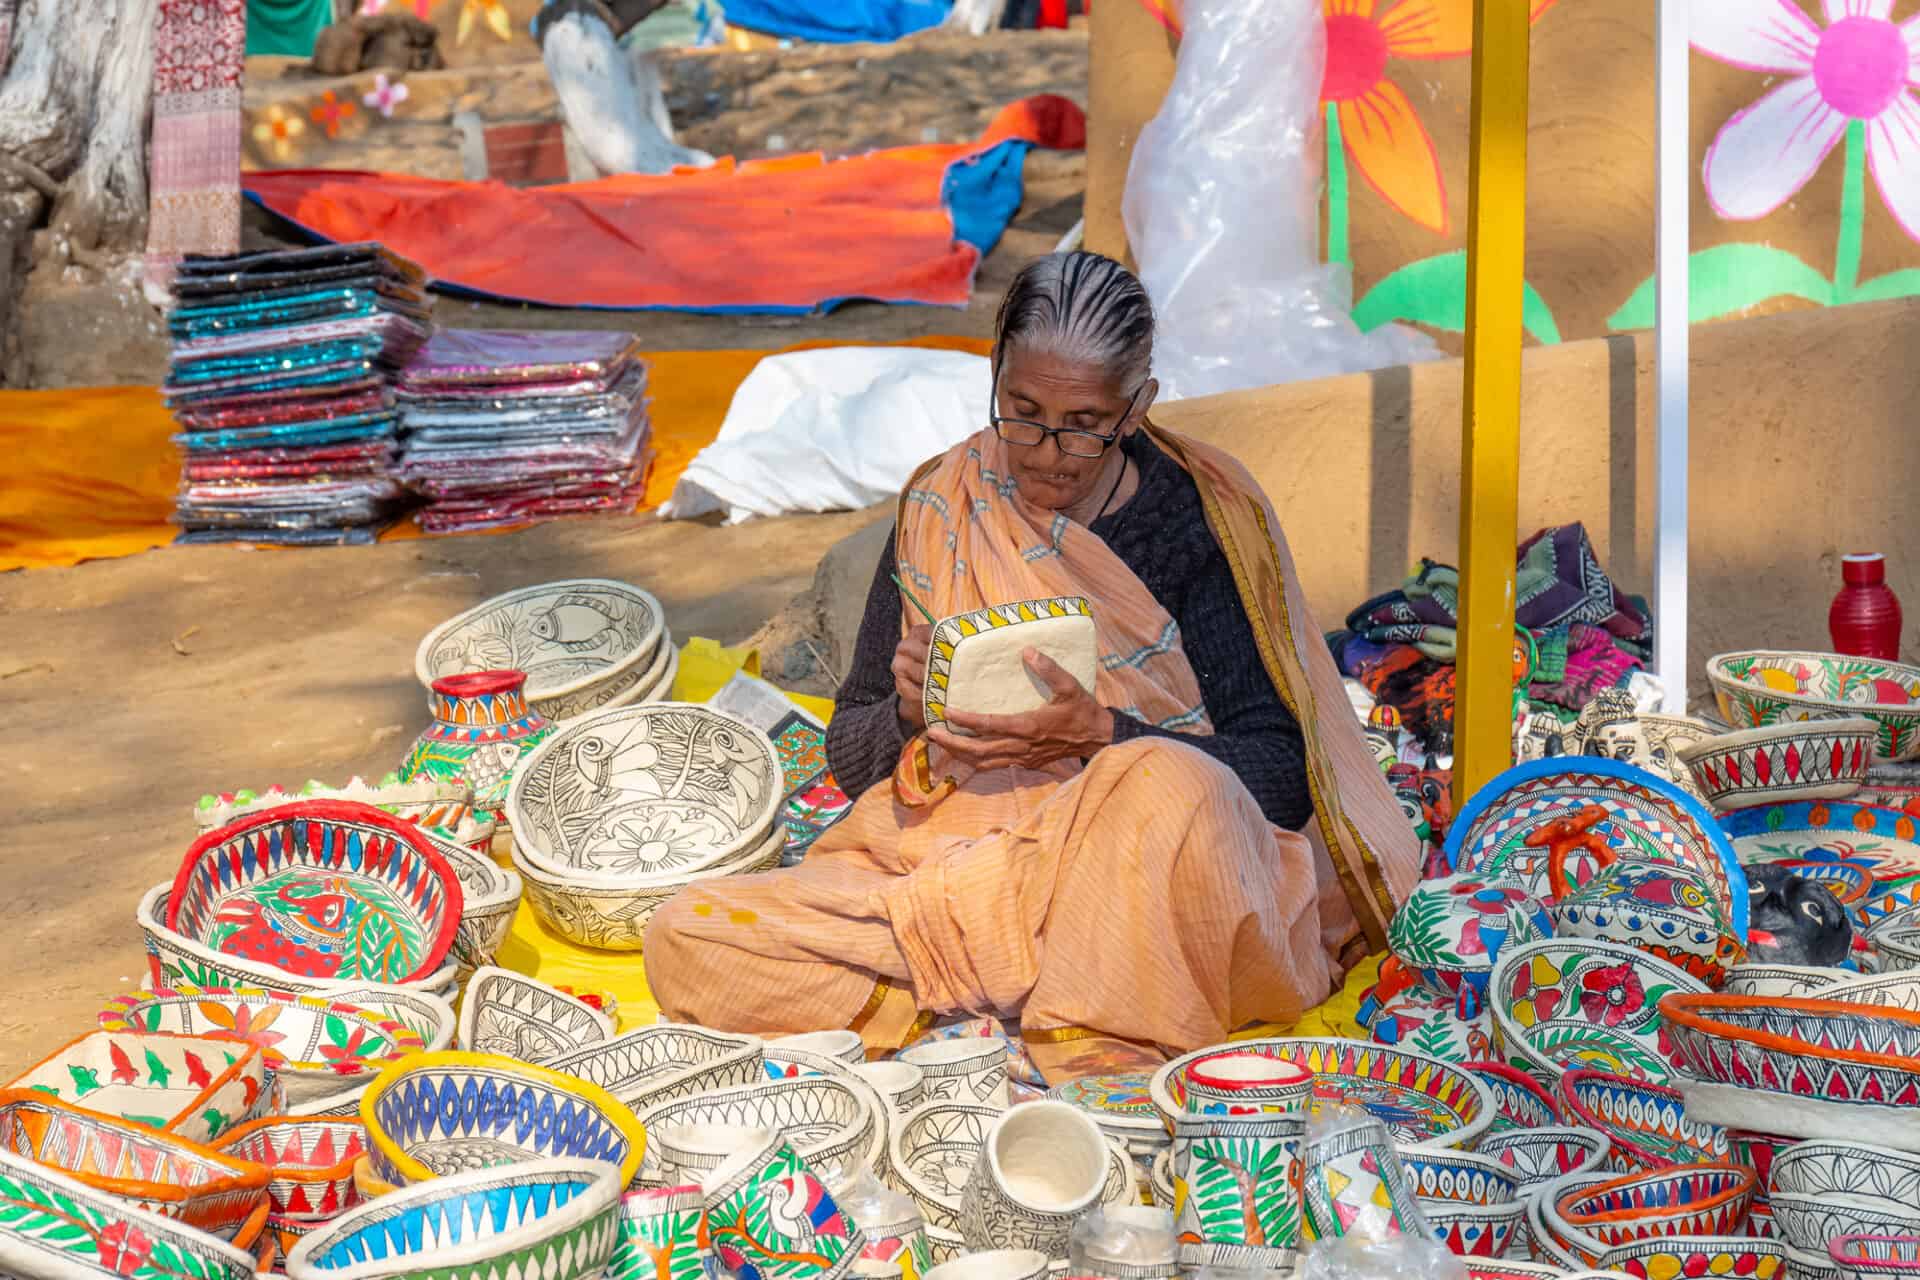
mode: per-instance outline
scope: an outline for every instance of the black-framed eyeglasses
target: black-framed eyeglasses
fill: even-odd
[[[1145,383],[1136,389],[1111,433],[1101,433],[1074,428],[1054,427],[1022,419],[1002,417],[997,412],[997,370],[992,394],[995,409],[989,413],[990,424],[1001,439],[1010,444],[1025,447],[1036,447],[1050,436],[1064,455],[1086,458],[1099,458],[1119,439],[1119,427],[1130,419]]]

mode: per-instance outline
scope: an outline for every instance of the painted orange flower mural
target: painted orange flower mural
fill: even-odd
[[[1390,205],[1418,224],[1443,235],[1451,229],[1448,201],[1436,148],[1405,91],[1386,75],[1392,60],[1424,61],[1466,58],[1472,51],[1472,0],[1403,0],[1384,9],[1374,0],[1323,0],[1327,56],[1320,97],[1355,169]],[[1532,0],[1530,20],[1537,20],[1556,0]]]

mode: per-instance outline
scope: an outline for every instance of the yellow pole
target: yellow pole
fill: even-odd
[[[1472,793],[1511,763],[1515,568],[1517,528],[1520,365],[1524,258],[1524,218],[1529,55],[1529,0],[1474,0],[1462,489],[1460,527],[1461,561],[1453,786],[1456,812]]]

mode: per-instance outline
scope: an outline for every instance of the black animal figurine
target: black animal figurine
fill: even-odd
[[[1852,953],[1853,929],[1849,914],[1825,884],[1798,875],[1778,864],[1759,864],[1746,867],[1750,893],[1748,962],[1830,967],[1842,965]]]

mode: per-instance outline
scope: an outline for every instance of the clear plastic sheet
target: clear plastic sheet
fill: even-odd
[[[1158,314],[1159,328],[1154,365],[1164,399],[1182,398],[1436,358],[1439,348],[1419,332],[1393,324],[1363,334],[1350,318],[1351,282],[1348,267],[1318,261],[1318,208],[1322,147],[1318,101],[1326,43],[1320,0],[1186,0],[1184,32],[1173,82],[1159,113],[1144,127],[1135,146],[1122,206],[1130,245]]]
[[[400,378],[401,389],[411,393],[485,385],[560,383],[586,384],[587,389],[604,390],[638,359],[639,336],[621,331],[538,331],[448,330],[435,334]]]

